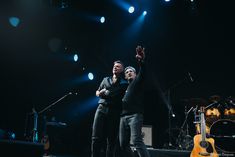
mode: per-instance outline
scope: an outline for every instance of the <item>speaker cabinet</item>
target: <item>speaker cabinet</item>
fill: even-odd
[[[150,125],[143,125],[142,130],[142,134],[143,140],[146,146],[148,146],[152,147],[153,144],[152,139],[152,126]]]
[[[152,126],[150,125],[143,125],[142,128],[142,135],[143,141],[147,147],[152,147],[153,145],[152,138],[152,134],[153,130],[152,132]],[[133,145],[133,143],[131,140],[130,144]]]

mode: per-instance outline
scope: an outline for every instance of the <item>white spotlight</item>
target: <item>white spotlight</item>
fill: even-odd
[[[165,0],[165,2],[169,2],[171,0]]]
[[[94,78],[94,77],[93,73],[89,72],[91,73],[88,73],[88,76],[89,80],[93,80]]]
[[[77,62],[78,60],[78,55],[76,53],[74,56],[74,61]]]
[[[100,22],[103,23],[105,22],[105,17],[103,15],[100,19]]]
[[[130,6],[128,10],[129,13],[133,13],[135,9],[133,6]]]
[[[144,17],[147,13],[147,11],[144,11],[143,13]]]

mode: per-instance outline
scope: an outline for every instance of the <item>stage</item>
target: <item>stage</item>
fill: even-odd
[[[189,157],[190,155],[190,151],[178,150],[162,149],[160,149],[148,148],[148,150],[150,154],[151,157]]]
[[[49,154],[45,155],[44,146],[43,144],[39,143],[28,142],[24,141],[10,140],[0,140],[0,143],[1,153],[8,157],[18,156],[31,157],[90,157],[90,155],[89,153],[82,155],[83,154],[78,155],[70,154],[62,153],[64,154]],[[150,157],[189,157],[191,152],[192,151],[184,150],[162,149],[148,148],[147,148],[150,154]],[[235,154],[233,153],[228,153],[225,152],[221,153],[217,153],[222,157],[231,157],[235,156]],[[136,151],[134,150],[135,157],[138,157]]]
[[[63,153],[62,155],[60,154],[51,154],[45,155],[44,149],[44,145],[43,144],[30,142],[13,140],[0,140],[1,153],[3,154],[7,154],[4,156],[12,157],[18,155],[16,156],[33,157],[75,157],[77,156],[68,154],[68,155]],[[188,151],[177,150],[161,149],[148,148],[149,154],[150,152],[151,157],[188,157],[190,154],[190,152]],[[88,157],[91,155],[87,154],[86,155],[78,156],[77,157]]]
[[[16,156],[33,157],[87,157],[91,156],[89,154],[77,156],[68,154],[69,155],[62,153],[64,154],[51,154],[45,155],[44,149],[44,145],[43,144],[30,142],[13,140],[0,140],[1,153],[3,154],[7,154],[4,156],[12,157],[18,155]],[[164,149],[160,149],[148,148],[149,154],[150,152],[151,157],[188,157],[190,153],[189,151],[174,150]]]

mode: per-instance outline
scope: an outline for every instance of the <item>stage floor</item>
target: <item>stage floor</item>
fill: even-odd
[[[51,154],[45,155],[44,146],[45,145],[33,143],[32,142],[18,141],[0,140],[0,143],[1,153],[6,154],[7,154],[8,157],[19,156],[30,157],[34,156],[32,157],[90,157],[90,155],[89,153],[77,155],[73,155],[65,153],[61,154]],[[149,152],[151,157],[189,157],[191,152],[192,151],[184,150],[164,149],[147,148]],[[235,153],[224,152],[222,153],[218,152],[219,156],[222,157],[235,157]],[[137,156],[137,154],[135,150],[133,150],[135,155]]]

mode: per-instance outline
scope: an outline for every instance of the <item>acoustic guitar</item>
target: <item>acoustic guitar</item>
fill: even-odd
[[[201,130],[201,134],[198,134],[194,136],[194,146],[192,151],[190,155],[190,157],[218,157],[218,155],[215,149],[214,143],[214,139],[212,138],[207,138],[206,135],[206,129],[204,113],[204,107],[201,107],[200,110],[200,120]]]

